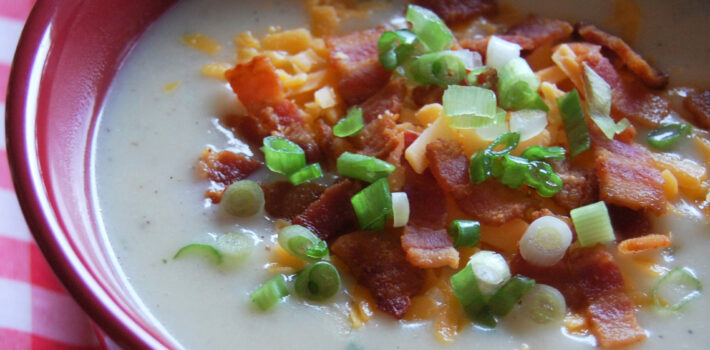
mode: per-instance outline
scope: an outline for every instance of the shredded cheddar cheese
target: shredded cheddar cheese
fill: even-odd
[[[197,33],[190,33],[192,34],[187,34],[181,37],[182,43],[194,49],[209,55],[214,55],[221,51],[221,45],[214,39],[203,34]]]

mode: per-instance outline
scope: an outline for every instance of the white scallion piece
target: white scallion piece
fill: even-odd
[[[525,141],[534,137],[544,130],[548,124],[547,113],[540,110],[522,110],[518,111],[514,111],[510,113],[510,131],[520,133],[520,141]]]
[[[464,64],[465,68],[469,71],[475,70],[483,65],[481,55],[477,52],[472,51],[467,49],[460,50],[456,50],[446,51],[458,57],[459,57]]]
[[[393,214],[393,227],[404,227],[408,223],[410,211],[409,203],[407,195],[405,192],[394,192],[390,195],[392,196]]]
[[[556,288],[543,284],[537,284],[521,299],[521,310],[529,316],[534,321],[538,323],[547,323],[562,320],[566,313],[566,303],[564,297]]]
[[[520,252],[523,258],[532,264],[540,266],[550,266],[560,261],[564,256],[572,241],[572,233],[569,227],[564,221],[552,216],[544,216],[537,219],[531,223],[520,240],[519,245]]]
[[[255,242],[253,238],[246,234],[238,232],[231,232],[229,233],[218,236],[216,240],[215,247],[223,255],[223,266],[228,267],[233,267],[239,265],[251,254],[255,245]]]
[[[495,69],[499,69],[505,65],[509,61],[514,58],[520,57],[521,46],[517,44],[503,40],[495,36],[491,36],[487,46],[486,55],[486,65]]]
[[[476,253],[470,258],[469,263],[476,278],[480,290],[484,295],[489,296],[493,295],[499,288],[509,280],[511,276],[508,264],[503,256],[495,252],[483,250]]]
[[[577,238],[582,246],[591,246],[600,243],[607,243],[615,240],[614,232],[606,205],[602,200],[598,202],[574,209],[570,211],[570,216],[573,222],[575,230],[577,234]]]

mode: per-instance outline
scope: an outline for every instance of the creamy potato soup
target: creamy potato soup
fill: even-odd
[[[264,211],[249,217],[234,217],[204,194],[211,184],[197,172],[203,149],[226,150],[263,161],[263,154],[226,125],[224,117],[246,113],[227,81],[218,78],[224,69],[213,63],[235,64],[245,42],[234,38],[249,30],[257,40],[289,29],[310,28],[306,5],[298,1],[244,1],[186,0],[178,2],[147,30],[117,74],[96,127],[92,167],[102,227],[119,269],[149,314],[185,349],[436,349],[440,348],[539,349],[577,349],[599,346],[588,320],[578,314],[543,324],[532,321],[518,305],[493,328],[445,314],[453,309],[436,308],[419,316],[408,314],[401,319],[379,310],[371,300],[365,309],[358,303],[370,300],[342,262],[336,262],[343,282],[339,292],[325,302],[309,301],[293,292],[268,311],[260,311],[250,300],[250,295],[275,274],[292,274],[275,260],[279,222]],[[672,77],[665,96],[674,111],[664,120],[677,122],[688,115],[681,101],[691,90],[674,86],[710,87],[710,43],[706,34],[708,6],[699,2],[676,2],[590,1],[582,4],[551,1],[536,3],[500,1],[500,22],[524,19],[527,12],[574,22],[582,20],[607,28],[631,41],[631,46]],[[700,349],[710,344],[710,299],[703,293],[677,312],[658,312],[650,298],[656,280],[673,268],[686,267],[705,285],[710,275],[710,225],[698,202],[681,192],[661,216],[652,215],[652,233],[671,238],[670,246],[632,254],[619,253],[615,243],[606,246],[618,265],[636,310],[636,319],[646,338],[632,346],[645,349]],[[340,35],[384,24],[394,28],[406,27],[404,2],[386,1],[376,4],[360,4],[341,14]],[[215,266],[208,257],[192,256],[173,258],[182,247],[194,243],[209,245],[231,231],[246,237],[254,249],[243,261]],[[693,161],[704,177],[708,154],[703,154],[695,137],[708,138],[707,132],[699,131],[685,137],[671,151]],[[263,166],[247,178],[264,184],[286,179]],[[491,34],[492,24],[479,20],[466,35]],[[647,148],[646,135],[654,127],[638,126],[635,141]],[[328,186],[336,180],[334,172],[315,181]],[[484,248],[496,247],[489,239]],[[441,329],[452,322],[454,330]]]

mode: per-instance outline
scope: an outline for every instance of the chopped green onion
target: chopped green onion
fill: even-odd
[[[476,314],[473,318],[474,321],[477,325],[486,327],[492,329],[496,327],[498,323],[498,321],[495,316],[491,312],[489,306],[486,306]]]
[[[698,278],[694,275],[692,271],[687,268],[682,268],[678,267],[673,269],[662,276],[655,284],[652,290],[652,296],[655,306],[662,310],[673,311],[680,311],[687,303],[700,296],[702,289],[702,284]]]
[[[188,256],[192,256],[201,257],[206,259],[217,265],[221,264],[223,260],[223,256],[221,252],[211,245],[206,244],[192,243],[194,244],[189,244],[179,249],[173,257],[173,259],[177,259],[181,257]]]
[[[529,172],[530,163],[527,159],[507,154],[500,160],[499,167],[501,174],[496,175],[501,183],[506,185],[511,188],[518,188],[525,183],[526,176]]]
[[[584,64],[584,79],[587,107],[587,111],[591,119],[598,125],[601,130],[609,139],[613,139],[614,135],[622,132],[630,125],[629,121],[625,118],[617,123],[610,116],[612,96],[611,89],[608,83],[600,76],[585,62]]]
[[[314,262],[323,259],[328,259],[329,255],[327,244],[316,236],[313,232],[302,226],[298,225],[290,225],[280,229],[278,235],[278,243],[285,251],[294,256],[305,261]]]
[[[492,144],[488,146],[487,150],[495,157],[501,157],[506,155],[514,149],[516,148],[520,140],[520,134],[515,132],[508,132],[499,136]],[[495,150],[500,146],[504,148],[500,150]]]
[[[489,301],[488,308],[493,315],[500,316],[506,316],[522,298],[532,289],[535,284],[535,280],[519,275],[513,277],[494,294]]]
[[[449,279],[452,287],[452,291],[470,318],[475,318],[478,313],[486,306],[486,299],[479,288],[477,279],[470,264],[467,264],[464,268],[455,274]]]
[[[503,256],[493,251],[482,250],[474,254],[469,260],[470,265],[478,283],[478,287],[483,295],[488,297],[492,295],[504,284],[509,280],[511,276],[508,264]]]
[[[393,221],[393,227],[404,227],[408,223],[410,212],[410,208],[408,198],[406,192],[392,192]]]
[[[479,127],[474,129],[475,133],[482,139],[486,141],[494,141],[498,137],[503,134],[509,131],[509,125],[506,120],[507,112],[501,108],[497,108],[496,116],[494,122],[491,124],[483,127]]]
[[[344,152],[337,160],[337,170],[339,174],[345,176],[366,181],[371,183],[381,178],[385,178],[391,174],[396,168],[394,165],[371,156],[367,156],[348,152]]]
[[[563,119],[564,129],[566,134],[571,157],[573,158],[585,151],[590,147],[590,137],[578,92],[574,90],[557,99],[557,104]]]
[[[567,223],[553,216],[543,216],[532,222],[528,227],[519,242],[520,255],[528,262],[534,265],[543,266],[550,266],[560,261],[564,256],[572,241],[572,233]]]
[[[541,161],[531,161],[526,174],[525,183],[529,186],[536,189],[538,194],[543,197],[551,197],[560,191],[563,187],[563,180],[557,175],[549,164]]]
[[[417,40],[417,35],[406,29],[394,31],[387,31],[382,34],[378,41],[378,46],[379,60],[383,67],[390,71],[394,70],[397,66],[401,65],[411,57],[414,53],[414,44]]]
[[[496,36],[490,36],[486,50],[486,65],[496,69],[500,69],[512,59],[520,57],[521,46],[517,44],[502,39]]]
[[[607,208],[603,201],[570,210],[570,216],[574,225],[578,240],[582,246],[591,246],[600,243],[606,243],[615,240],[614,232],[611,223]]]
[[[239,264],[242,262],[252,253],[255,243],[253,239],[247,235],[236,232],[231,232],[219,236],[216,241],[215,246],[216,250],[220,252],[223,258],[223,264],[231,267]]]
[[[522,305],[521,309],[534,321],[538,323],[546,323],[560,320],[566,315],[566,303],[563,295],[556,288],[543,284],[536,284],[522,299]]]
[[[532,146],[525,150],[520,156],[531,161],[539,160],[552,159],[565,159],[565,148],[556,146],[552,147],[545,147],[535,145],[537,146]]]
[[[224,193],[221,200],[221,206],[230,214],[241,217],[245,217],[254,215],[261,211],[265,202],[263,190],[256,182],[249,180],[241,180],[231,184]]]
[[[648,144],[655,149],[663,150],[667,150],[675,146],[682,137],[689,135],[693,128],[690,125],[682,123],[671,123],[660,126],[648,133],[647,140]]]
[[[486,180],[492,175],[493,159],[491,155],[484,150],[479,150],[473,155],[472,155],[469,166],[469,175],[470,181],[474,184],[479,184]]]
[[[449,235],[453,237],[454,241],[454,247],[469,247],[477,245],[480,238],[480,224],[478,221],[468,220],[453,220],[450,225],[448,231]]]
[[[493,124],[496,120],[497,115],[496,98],[495,93],[491,90],[473,86],[462,86],[452,85],[447,88],[443,95],[443,105],[446,116],[451,117],[450,126],[456,128],[474,128],[486,126]]]
[[[311,180],[319,178],[323,176],[323,172],[318,162],[308,165],[293,173],[288,176],[289,181],[294,185],[297,186]]]
[[[337,270],[330,262],[324,261],[318,261],[308,266],[296,276],[294,288],[297,294],[306,299],[317,301],[323,301],[328,299],[335,295],[340,289],[341,279]]]
[[[528,64],[523,58],[518,57],[510,60],[503,67],[498,70],[498,87],[499,101],[502,108],[515,110],[528,109],[535,109],[547,112],[549,109],[537,92],[540,82]]]
[[[453,53],[453,51],[441,51],[423,55],[407,65],[406,69],[408,78],[418,84],[426,85],[435,84],[445,86],[461,83],[466,77],[466,67],[459,55]]]
[[[347,111],[347,116],[339,121],[333,128],[333,134],[337,137],[345,137],[354,135],[364,128],[364,123],[362,113],[362,108],[358,107],[352,107]]]
[[[276,136],[269,136],[264,138],[262,150],[265,155],[265,163],[269,169],[280,174],[289,175],[305,166],[306,164],[305,152],[299,145],[287,139]]]
[[[250,295],[251,300],[260,310],[265,311],[271,308],[279,302],[283,298],[290,294],[286,284],[286,279],[284,275],[280,274],[270,279]]]
[[[452,32],[446,25],[442,19],[437,16],[434,12],[420,6],[410,4],[407,9],[405,19],[412,24],[412,30],[418,37],[421,43],[427,48],[429,52],[435,52],[444,50],[450,48],[454,37]]]
[[[468,85],[491,89],[495,80],[489,77],[495,77],[497,73],[493,68],[486,66],[481,66],[470,71],[467,76],[466,80]],[[480,81],[482,74],[485,80]]]
[[[384,229],[387,219],[392,216],[392,200],[389,185],[385,178],[381,178],[356,194],[351,198],[351,202],[356,214],[361,229],[366,230],[371,230],[376,231]]]
[[[520,133],[520,141],[525,141],[536,136],[546,128],[548,124],[547,113],[543,111],[539,110],[526,109],[524,110],[514,111],[510,113],[510,131]]]

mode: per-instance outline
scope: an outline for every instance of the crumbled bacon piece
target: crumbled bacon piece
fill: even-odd
[[[614,36],[599,29],[594,25],[582,23],[578,25],[577,31],[586,41],[606,47],[612,51],[617,55],[628,69],[641,79],[646,86],[659,89],[665,87],[668,82],[668,76],[652,67],[637,53],[627,44],[621,38]]]
[[[417,107],[421,108],[423,106],[428,104],[437,103],[441,104],[442,102],[443,94],[445,90],[444,87],[437,85],[420,85],[415,87],[412,91],[412,98]]]
[[[446,22],[447,25],[455,25],[464,23],[480,16],[496,14],[497,10],[497,5],[495,0],[415,0],[414,3],[423,7],[430,9]]]
[[[263,163],[249,157],[226,150],[215,152],[211,149],[207,148],[203,152],[197,167],[199,174],[212,182],[211,188],[207,191],[206,196],[211,199],[213,203],[219,203],[224,189],[234,182],[244,179],[260,168]]]
[[[408,225],[405,229],[404,233],[401,237],[402,248],[406,253],[407,260],[413,265],[422,268],[436,268],[446,266],[457,269],[459,261],[459,253],[453,246],[453,241],[445,229],[433,229]]]
[[[276,72],[275,68],[268,57],[264,56],[258,56],[248,62],[240,64],[225,72],[225,77],[236,94],[247,109],[251,111],[257,111],[265,106],[282,102],[285,97],[283,86]]]
[[[426,154],[432,173],[441,187],[455,199],[458,206],[461,210],[485,224],[494,225],[500,225],[513,219],[522,217],[527,209],[532,207],[533,203],[527,195],[522,192],[510,188],[494,180],[489,180],[478,185],[472,185],[468,176],[469,161],[460,148],[456,143],[439,139],[428,145]]]
[[[693,123],[700,128],[706,130],[710,130],[710,89],[705,90],[689,94],[684,100],[683,103],[686,109],[688,109],[693,117]]]
[[[551,44],[569,38],[573,31],[572,25],[565,21],[557,19],[553,19],[531,15],[526,18],[526,19],[512,27],[504,34],[508,35],[525,37],[532,42],[532,47],[524,49],[530,50],[546,44]]]
[[[365,126],[358,134],[348,138],[348,139],[357,151],[362,154],[379,158],[384,159],[397,148],[402,140],[398,137],[399,133],[397,129],[397,124],[394,116],[389,113],[385,113]]]
[[[660,171],[655,166],[653,159],[646,150],[635,145],[608,139],[602,135],[594,135],[593,140],[595,160],[595,165],[600,187],[600,198],[608,203],[627,207],[634,210],[648,210],[658,215],[664,213],[666,209],[666,200],[663,188],[664,181]]]
[[[596,175],[593,169],[584,168],[571,165],[568,160],[551,160],[549,162],[555,172],[559,175],[563,182],[563,186],[562,190],[553,196],[553,200],[564,209],[569,210],[598,201],[598,185]]]
[[[293,219],[293,224],[301,225],[309,229],[320,238],[324,240],[332,240],[342,234],[354,230],[359,226],[351,202],[351,197],[359,191],[361,187],[358,183],[350,180],[345,180],[326,189],[316,201],[310,204],[306,210]]]
[[[310,204],[319,199],[321,195],[325,190],[326,186],[310,182],[295,186],[286,181],[280,181],[275,183],[266,185],[262,185],[265,197],[265,211],[273,218],[279,218],[290,219],[306,210]]]
[[[420,293],[424,285],[425,279],[424,270],[411,265],[407,260],[404,252],[401,248],[399,235],[395,232],[381,232],[359,231],[346,234],[338,238],[330,247],[332,252],[346,264],[358,282],[367,288],[373,296],[379,309],[399,319],[403,317],[411,305],[411,298]]]
[[[366,100],[361,106],[363,113],[363,120],[365,124],[368,124],[387,112],[393,115],[398,115],[401,111],[403,102],[406,97],[407,89],[404,79],[398,79],[392,81]]]
[[[381,66],[378,56],[378,40],[385,29],[381,27],[352,33],[338,37],[330,37],[325,40],[329,53],[329,62],[335,69],[338,75],[338,90],[343,99],[350,105],[360,103],[375,93],[389,81],[391,73]]]
[[[446,198],[444,193],[429,170],[425,170],[422,174],[417,174],[408,164],[403,166],[405,167],[405,180],[404,191],[407,195],[409,201],[410,213],[408,224],[412,226],[434,228],[440,228],[445,227],[447,218]]]
[[[620,239],[625,239],[639,237],[651,233],[652,225],[650,218],[644,211],[638,210],[633,210],[626,207],[609,204],[607,206],[613,229]]]

